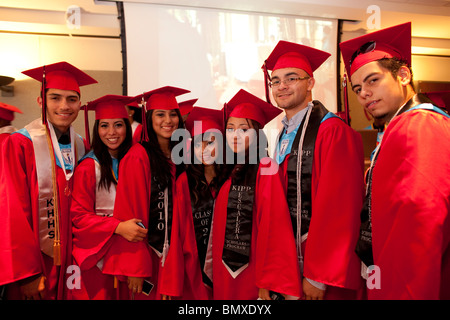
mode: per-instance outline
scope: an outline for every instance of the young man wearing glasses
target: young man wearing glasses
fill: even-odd
[[[331,55],[320,50],[290,42],[280,41],[265,62],[263,68],[272,90],[272,95],[277,105],[285,111],[285,117],[282,121],[284,128],[280,134],[274,157],[279,165],[290,210],[297,246],[297,254],[303,277],[302,283],[304,299],[355,299],[357,291],[362,285],[360,274],[360,262],[354,250],[358,236],[359,215],[364,195],[363,168],[363,153],[361,137],[343,121],[325,108],[319,101],[312,99],[312,92],[315,82],[313,72]],[[270,78],[266,70],[272,70]]]
[[[412,83],[411,60],[411,22],[377,31],[342,43],[340,47],[345,65],[351,79],[352,88],[360,104],[366,107],[373,116],[387,122],[385,133],[375,152],[367,178],[368,182],[366,198],[361,215],[361,235],[357,245],[357,252],[366,267],[376,265],[382,286],[367,291],[368,299],[450,299],[450,220],[449,216],[450,190],[450,120],[448,115],[438,108],[424,95],[415,93]]]

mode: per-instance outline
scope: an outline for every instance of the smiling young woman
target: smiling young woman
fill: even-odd
[[[132,145],[132,131],[125,107],[131,97],[112,95],[107,95],[88,103],[84,108],[87,116],[87,110],[95,110],[96,119],[93,130],[92,149],[80,162],[74,173],[74,184],[71,208],[71,212],[73,227],[73,249],[72,254],[75,262],[81,269],[80,288],[71,290],[73,299],[113,300],[118,298],[114,284],[114,276],[102,274],[102,262],[103,256],[112,242],[114,233],[130,241],[139,241],[144,239],[146,232],[136,224],[136,220],[121,221],[114,216],[114,207],[117,184],[119,180],[119,164]],[[127,290],[122,290],[121,300],[127,298]]]
[[[125,221],[132,219],[142,222],[143,230],[148,232],[143,241],[128,241],[122,237],[116,237],[114,242],[104,259],[104,273],[115,275],[127,281],[120,281],[122,291],[122,285],[126,286],[126,291],[131,293],[131,297],[135,299],[160,299],[175,295],[181,295],[179,283],[183,279],[184,265],[182,261],[173,264],[174,269],[170,269],[166,264],[182,255],[177,246],[179,233],[174,231],[179,220],[174,212],[175,179],[184,167],[173,163],[171,157],[171,151],[175,143],[170,140],[175,129],[184,128],[176,97],[190,91],[173,87],[163,87],[145,93],[133,98],[144,103],[143,132],[143,140],[139,143],[133,145],[121,162],[119,170],[123,174],[118,182],[114,214],[119,220]],[[153,284],[151,292],[143,293],[144,280]]]

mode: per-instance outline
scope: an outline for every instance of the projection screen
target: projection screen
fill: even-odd
[[[311,46],[333,54],[315,73],[316,84],[313,90],[313,99],[319,99],[330,111],[337,112],[336,61],[337,21],[332,19],[305,17],[300,16],[267,14],[216,9],[175,6],[156,4],[124,2],[127,61],[127,79],[128,95],[135,95],[166,85],[180,87],[192,92],[178,97],[178,102],[197,98],[197,106],[219,109],[242,88],[265,100],[264,85],[264,78],[261,66],[280,39]],[[269,124],[267,128],[278,128],[282,114]]]

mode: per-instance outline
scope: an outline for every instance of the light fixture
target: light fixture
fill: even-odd
[[[0,76],[0,84],[1,96],[4,97],[10,97],[14,96],[14,86],[10,85],[15,79],[11,77],[5,76]]]

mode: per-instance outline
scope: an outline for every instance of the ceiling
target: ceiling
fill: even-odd
[[[367,29],[365,21],[370,15],[367,11],[368,6],[375,5],[379,7],[381,19],[381,28],[408,21],[413,21],[413,36],[446,39],[450,39],[450,0],[385,0],[381,1],[367,0],[252,0],[149,0],[124,0],[124,2],[133,2],[190,6],[274,13],[280,14],[316,16],[356,21],[346,26],[347,31]],[[16,32],[54,34],[65,34],[107,37],[120,37],[120,28],[117,16],[117,8],[114,1],[101,0],[9,0],[0,3],[0,32]],[[72,4],[81,8],[82,22],[79,28],[68,30],[66,23],[66,11]]]
[[[408,21],[412,22],[413,45],[420,47],[430,47],[444,49],[437,54],[450,54],[450,0],[385,0],[381,1],[367,0],[262,0],[150,0],[123,0],[129,2],[152,3],[160,5],[176,5],[258,12],[306,16],[314,16],[347,20],[343,27],[344,33],[351,37],[369,31],[367,21],[374,12],[367,9],[374,5],[378,8],[381,22],[379,27],[384,28]],[[56,35],[108,38],[120,38],[120,25],[115,1],[103,0],[9,0],[0,2],[0,33]],[[66,22],[68,8],[73,5],[78,6],[81,14],[81,23],[76,26],[68,26]]]

